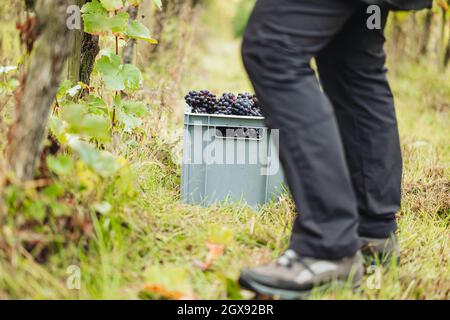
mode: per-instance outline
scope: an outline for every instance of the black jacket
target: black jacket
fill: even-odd
[[[431,8],[433,0],[362,0],[365,2],[369,4],[386,4],[395,10],[419,10],[427,8]]]

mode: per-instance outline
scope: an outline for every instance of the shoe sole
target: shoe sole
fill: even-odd
[[[326,290],[330,288],[330,284],[325,284],[317,286],[312,289],[301,291],[290,290],[270,287],[262,284],[255,281],[239,278],[239,283],[242,288],[252,291],[258,295],[262,295],[283,300],[303,300],[308,298],[311,294],[313,290],[321,292]],[[332,283],[343,287],[348,283],[340,281],[336,281]],[[360,280],[359,282],[353,284],[352,289],[355,290],[359,288],[361,284]]]

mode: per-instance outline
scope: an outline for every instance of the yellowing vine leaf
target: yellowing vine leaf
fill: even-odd
[[[140,292],[140,297],[144,299],[171,299],[175,300],[184,299],[195,299],[190,280],[188,270],[184,268],[162,265],[154,265],[145,270],[145,277],[146,283]]]
[[[208,253],[205,261],[204,262],[200,261],[196,261],[195,260],[194,265],[201,269],[202,271],[206,271],[207,270],[213,265],[214,261],[221,257],[224,253],[225,249],[225,245],[221,244],[217,244],[207,241],[206,245],[208,249]]]
[[[169,300],[194,300],[196,299],[193,295],[189,295],[182,293],[184,292],[176,291],[171,291],[165,288],[164,286],[156,284],[146,284],[140,294],[144,297],[147,295],[154,298],[158,299]]]
[[[106,10],[110,11],[114,11],[119,10],[123,8],[123,1],[121,0],[100,0],[102,5]]]

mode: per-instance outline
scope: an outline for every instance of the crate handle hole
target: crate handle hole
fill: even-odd
[[[264,128],[244,127],[239,127],[219,126],[215,126],[215,138],[228,139],[253,140],[259,140],[263,139],[264,133]]]

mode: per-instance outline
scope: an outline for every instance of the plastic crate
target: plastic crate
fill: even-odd
[[[264,124],[264,118],[260,117],[231,116],[223,115],[195,114],[187,112],[185,116],[185,123],[181,191],[183,203],[195,204],[207,206],[220,201],[243,202],[253,207],[261,205],[280,195],[285,190],[284,175],[279,160],[275,142],[278,137],[278,133],[267,128]]]

